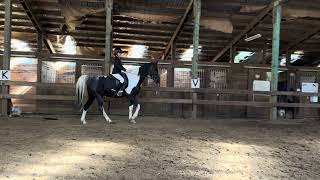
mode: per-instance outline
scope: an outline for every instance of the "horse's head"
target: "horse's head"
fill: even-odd
[[[160,76],[158,70],[158,65],[157,67],[158,63],[156,62],[150,62],[152,63],[145,64],[140,67],[139,71],[139,75],[143,77],[149,77],[147,76],[151,77],[151,78],[158,86],[160,83]]]
[[[158,85],[160,84],[160,76],[158,70],[158,65],[157,67],[158,63],[156,62],[154,63],[150,63],[149,72],[150,73],[148,73],[155,83]]]

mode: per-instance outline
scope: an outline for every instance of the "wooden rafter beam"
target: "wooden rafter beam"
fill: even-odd
[[[40,23],[37,19],[32,10],[30,5],[29,4],[27,0],[19,0],[19,1],[21,4],[27,15],[31,21],[33,25],[37,31],[38,33],[42,34],[44,42],[44,43],[50,52],[51,53],[56,53],[56,52],[51,42],[48,38],[45,31],[43,29]]]
[[[287,51],[291,50],[298,45],[302,43],[310,38],[320,32],[320,27],[318,27],[313,30],[304,34],[302,37],[293,42],[289,44],[285,47],[280,49],[280,54],[286,53]],[[314,52],[318,52],[319,50],[318,46],[316,46],[304,45],[306,51],[307,50],[314,51]],[[270,54],[269,56],[265,58],[268,59],[270,62],[270,56],[271,58]]]
[[[217,61],[219,59],[230,49],[238,42],[249,32],[255,27],[272,11],[274,6],[272,2],[268,7],[263,10],[255,19],[253,19],[251,23],[247,25],[244,31],[243,31],[237,36],[225,47],[212,59],[213,62]]]
[[[320,32],[320,27],[316,27],[318,28],[313,28],[315,29],[311,31],[304,34],[302,37],[291,43],[285,48],[281,49],[280,53],[281,52],[282,53],[286,52],[286,51],[291,49],[307,40],[316,34]]]
[[[162,60],[166,58],[169,53],[171,47],[175,40],[182,28],[184,23],[186,20],[188,15],[192,9],[194,0],[190,0],[190,3],[189,3],[187,8],[180,22],[175,31],[166,47],[165,51],[164,52],[164,53],[161,58]]]

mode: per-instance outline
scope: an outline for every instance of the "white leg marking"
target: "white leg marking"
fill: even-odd
[[[109,123],[113,122],[111,120],[106,113],[103,107],[103,115],[107,122]]]
[[[83,112],[81,118],[81,122],[85,125],[86,124],[86,120],[85,119],[87,111],[83,110]]]
[[[140,104],[138,104],[135,112],[132,118],[132,120],[136,119],[140,110]]]
[[[129,120],[133,119],[132,118],[133,105],[129,106]]]

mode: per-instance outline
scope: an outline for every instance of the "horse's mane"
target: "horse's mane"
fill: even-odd
[[[149,63],[145,63],[141,65],[139,69],[138,75],[141,76],[146,76],[148,72],[148,69],[150,64]]]

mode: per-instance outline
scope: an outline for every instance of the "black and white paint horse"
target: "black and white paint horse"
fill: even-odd
[[[78,105],[83,108],[81,119],[82,124],[86,124],[86,119],[85,121],[86,114],[95,99],[97,99],[98,105],[100,111],[103,115],[107,122],[112,123],[111,119],[109,118],[104,109],[103,103],[104,105],[103,96],[115,98],[127,97],[130,102],[129,105],[129,121],[132,123],[136,123],[135,119],[137,118],[140,109],[140,105],[137,100],[136,96],[139,94],[142,84],[144,80],[150,77],[158,86],[160,82],[160,77],[158,71],[157,63],[148,63],[142,65],[139,69],[138,75],[125,72],[128,78],[128,86],[121,96],[117,96],[116,92],[121,86],[124,80],[119,74],[114,74],[106,76],[94,76],[82,75],[78,80],[76,86],[76,100]],[[136,107],[134,114],[133,112],[133,108]],[[88,96],[87,100],[85,103],[86,96]]]

